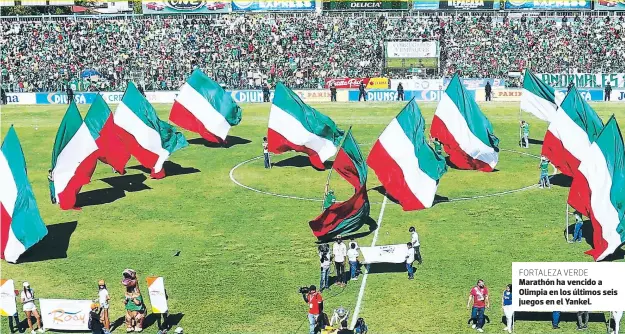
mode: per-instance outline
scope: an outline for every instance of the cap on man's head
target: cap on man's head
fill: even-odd
[[[23,282],[23,287],[29,287],[29,285],[30,287],[29,282]]]

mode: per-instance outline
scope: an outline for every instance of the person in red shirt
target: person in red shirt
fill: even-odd
[[[311,334],[315,334],[315,330],[317,318],[323,310],[323,299],[321,293],[316,291],[316,286],[311,285],[307,294],[301,294],[305,302],[308,303],[309,311],[308,315],[309,325],[310,323],[309,332]]]
[[[477,324],[473,324],[471,328],[475,328],[479,333],[483,332],[483,328],[485,320],[485,308],[489,308],[490,305],[487,286],[485,286],[484,281],[480,279],[475,286],[471,289],[467,304],[467,309],[471,307],[471,302],[473,302],[472,312],[471,315],[471,319],[477,319]]]

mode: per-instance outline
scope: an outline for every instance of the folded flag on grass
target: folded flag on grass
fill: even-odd
[[[74,101],[71,101],[70,105],[60,125],[56,136],[52,154],[52,164],[53,192],[62,210],[75,209],[76,197],[80,191],[81,187],[89,183],[96,167],[98,156],[98,147],[87,126],[84,122],[80,114]]]
[[[397,200],[405,211],[418,210],[431,207],[433,203],[439,181],[447,169],[446,163],[443,157],[437,154],[428,144],[425,137],[425,122],[418,106],[413,98],[406,106],[391,122],[382,133],[374,145],[367,159],[367,163],[375,172],[386,191],[390,196]]]
[[[586,216],[590,217],[593,228],[593,249],[588,252],[597,262],[614,253],[625,241],[625,150],[622,135],[614,116],[612,116],[588,150],[587,154],[582,160],[574,176],[569,195],[568,202],[571,206]]]
[[[576,172],[581,160],[588,154],[588,150],[603,128],[603,122],[597,114],[580,95],[574,86],[569,92],[562,102],[558,110],[553,116],[543,141],[542,152],[552,163],[552,164],[564,174],[572,177]]]
[[[312,165],[318,169],[325,169],[324,162],[336,154],[344,132],[338,128],[331,119],[304,103],[299,96],[279,82],[276,88],[269,118],[268,131],[268,148],[271,153],[278,154],[293,150],[299,152],[306,153],[309,157]]]
[[[138,90],[133,83],[129,83],[122,99],[115,112],[114,121],[119,131],[119,135],[127,150],[145,167],[151,169],[151,177],[157,179],[165,177],[163,165],[172,153],[189,145],[182,133],[178,132],[173,126],[159,119],[154,108]]]
[[[180,88],[180,92],[177,96],[172,107],[169,118],[171,122],[187,130],[197,133],[209,142],[216,143],[224,143],[231,127],[239,124],[242,117],[242,113],[241,109],[235,102],[231,96],[216,82],[212,80],[197,68],[192,74],[184,85]]]
[[[110,165],[120,174],[125,174],[125,168],[130,158],[130,154],[126,149],[119,135],[120,130],[114,122],[114,117],[111,110],[104,100],[101,95],[97,94],[95,99],[88,111],[84,121],[91,134],[95,141],[98,148],[98,159],[103,162]]]
[[[430,130],[432,137],[436,138],[442,143],[451,163],[461,169],[474,169],[487,172],[493,171],[498,162],[499,140],[494,134],[492,125],[479,108],[477,104],[462,84],[459,76],[455,74],[444,93],[437,107]]]
[[[542,120],[549,122],[553,115],[555,114],[560,102],[556,96],[554,88],[546,84],[535,75],[531,70],[527,69],[524,74],[523,89],[520,106],[521,110],[532,114]]]
[[[24,252],[45,237],[48,232],[42,219],[30,184],[28,179],[25,158],[17,135],[13,127],[11,126],[2,144],[0,158],[0,228],[1,258],[9,262],[15,263]]]
[[[316,237],[320,239],[329,239],[341,234],[345,234],[354,232],[360,229],[368,219],[370,211],[370,206],[368,198],[366,186],[367,176],[367,167],[358,145],[352,135],[350,129],[346,134],[342,145],[340,148],[333,164],[333,169],[346,180],[353,185],[355,189],[355,193],[351,198],[344,202],[333,203],[331,206],[324,210],[320,216],[309,222],[309,225]]]

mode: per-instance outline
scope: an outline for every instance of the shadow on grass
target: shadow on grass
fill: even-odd
[[[570,188],[572,183],[572,177],[560,173],[553,176],[550,179],[550,183],[555,186],[565,187],[566,188]]]
[[[539,145],[543,145],[543,140],[540,140],[529,138],[529,144]]]
[[[166,329],[168,330],[175,326],[179,324],[184,315],[183,313],[171,314],[167,316],[166,320],[161,322],[162,318],[161,314],[150,313],[145,319],[143,325],[143,330],[148,328],[156,323],[158,324],[158,330]]]
[[[582,236],[587,244],[592,248],[594,248],[594,231],[590,220],[583,221],[582,230]],[[603,261],[610,262],[625,259],[625,250],[622,248],[625,244],[625,242],[616,249],[614,253],[610,255],[605,257]],[[575,228],[575,224],[573,220],[573,223],[568,226],[566,230],[563,231],[563,234],[566,240],[565,233],[569,232],[569,237],[571,241],[574,235]]]
[[[26,251],[19,259],[19,263],[37,262],[50,260],[67,258],[67,251],[71,237],[77,226],[77,221],[73,221],[46,226],[48,229],[48,234],[39,242]]]
[[[148,178],[142,174],[135,174],[133,175],[124,175],[100,179],[112,187],[108,188],[93,190],[78,194],[76,204],[78,207],[82,207],[106,204],[111,203],[126,196],[124,192],[135,192],[152,189],[143,183]]]
[[[448,166],[453,169],[458,170],[474,170],[472,169],[461,168],[456,165],[451,161],[449,156],[446,156],[445,159],[447,166]],[[495,173],[500,171],[498,169],[494,169],[491,173]]]
[[[251,143],[251,141],[247,139],[236,136],[227,136],[226,140],[224,144],[210,142],[205,139],[201,137],[188,140],[188,143],[194,145],[202,145],[206,147],[213,148],[228,148],[239,145],[245,145]]]
[[[125,316],[122,316],[118,318],[114,321],[112,323],[111,321],[110,332],[112,332],[116,329],[124,325],[125,320]],[[125,327],[122,331],[119,332],[121,332],[125,331]]]
[[[279,167],[294,167],[298,168],[307,167],[312,167],[319,170],[311,164],[308,156],[300,155],[296,156],[292,157],[273,163],[272,162],[272,166]],[[324,164],[326,170],[332,168],[333,161],[326,161]]]
[[[366,231],[350,234],[343,234],[337,233],[318,238],[317,244],[322,244],[334,242],[338,239],[335,238],[340,234],[343,240],[359,239],[369,235],[375,231],[378,227],[378,226],[375,220],[368,216],[363,218],[364,222],[359,230],[361,230],[365,225],[369,227],[368,231]]]
[[[165,172],[166,177],[181,175],[191,174],[201,172],[199,169],[192,167],[183,167],[176,163],[169,161],[164,161],[163,168]],[[145,173],[150,174],[151,170],[148,168],[138,165],[136,166],[132,166],[128,169],[133,169],[141,171]]]

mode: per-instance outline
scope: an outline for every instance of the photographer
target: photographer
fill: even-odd
[[[315,334],[315,330],[317,318],[323,310],[323,299],[321,293],[317,293],[315,285],[312,285],[308,288],[300,288],[300,292],[305,302],[308,303],[309,309],[308,318],[310,327],[309,328],[309,334]]]

